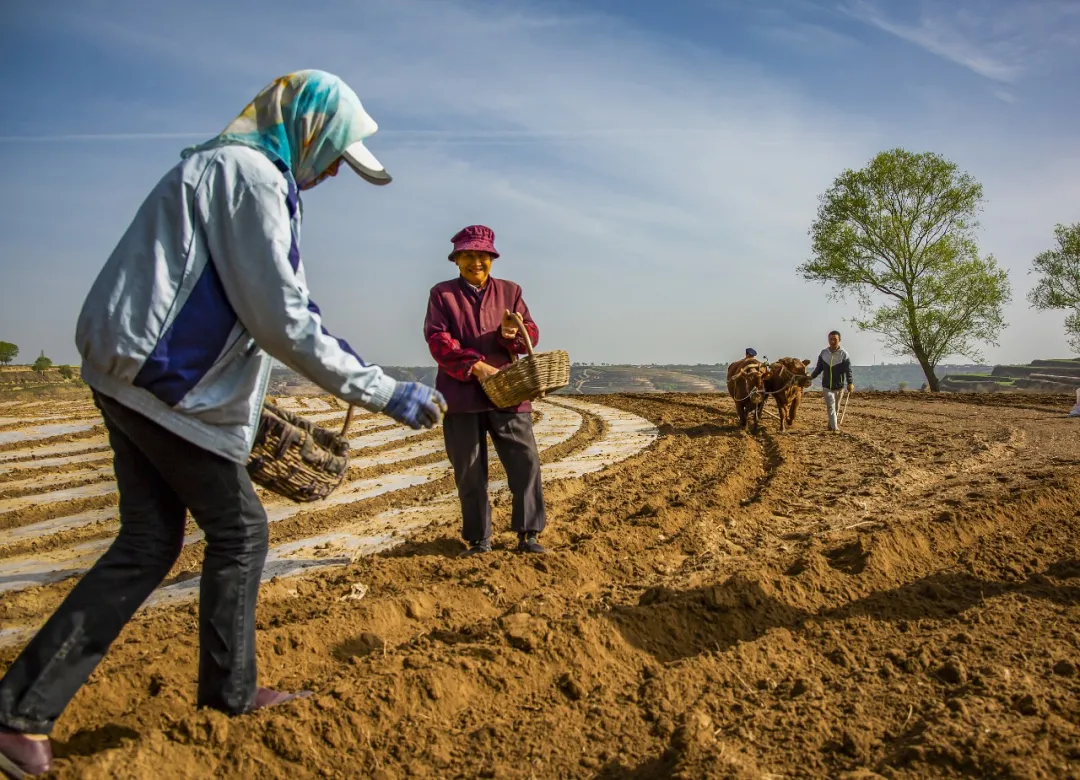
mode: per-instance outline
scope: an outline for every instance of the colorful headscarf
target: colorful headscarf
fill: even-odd
[[[355,92],[337,76],[320,70],[301,70],[279,78],[262,90],[237,118],[232,121],[219,135],[207,142],[184,150],[183,158],[196,151],[231,143],[240,143],[259,150],[288,167],[298,187],[305,190],[318,182],[349,146],[372,135],[378,127],[364,110]]]

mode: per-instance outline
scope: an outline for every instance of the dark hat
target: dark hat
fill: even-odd
[[[494,243],[495,235],[491,228],[481,225],[472,225],[463,229],[453,236],[451,240],[454,246],[453,251],[448,255],[448,259],[453,261],[457,253],[470,250],[485,252],[489,254],[494,258],[498,258],[500,254],[496,251]]]
[[[745,352],[748,357],[756,357],[757,353],[755,349],[749,347],[747,348],[746,348]]]

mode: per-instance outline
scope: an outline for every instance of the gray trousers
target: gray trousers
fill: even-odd
[[[443,424],[446,452],[453,467],[462,513],[462,538],[471,543],[489,539],[492,533],[490,501],[488,495],[488,455],[487,438],[489,434],[507,475],[508,484],[513,497],[511,529],[516,532],[541,532],[545,526],[545,512],[542,488],[540,460],[529,413],[488,411],[473,413],[452,413],[445,416]]]
[[[837,418],[839,406],[843,390],[830,390],[826,388],[823,391],[824,398],[829,420],[828,427],[830,431],[835,430],[839,427]]]

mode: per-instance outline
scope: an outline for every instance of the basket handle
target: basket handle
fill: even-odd
[[[349,404],[341,433],[341,436],[345,436],[352,421],[354,413],[355,407],[353,404]]]
[[[520,313],[514,312],[514,316],[518,323],[519,331],[523,337],[526,345],[528,355],[531,356],[534,354],[534,348],[528,331],[524,323],[523,317]],[[509,351],[512,363],[516,361],[518,357],[514,350],[510,349]]]

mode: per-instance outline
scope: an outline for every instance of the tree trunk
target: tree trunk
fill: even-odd
[[[928,387],[931,392],[939,392],[938,380],[934,371],[934,366],[930,364],[922,344],[913,299],[912,291],[909,286],[907,290],[908,296],[906,302],[909,331],[912,337],[912,350],[922,369],[926,378]]]
[[[926,378],[928,387],[931,392],[939,392],[939,382],[934,370],[934,366],[930,364],[920,349],[915,355],[923,371]]]

